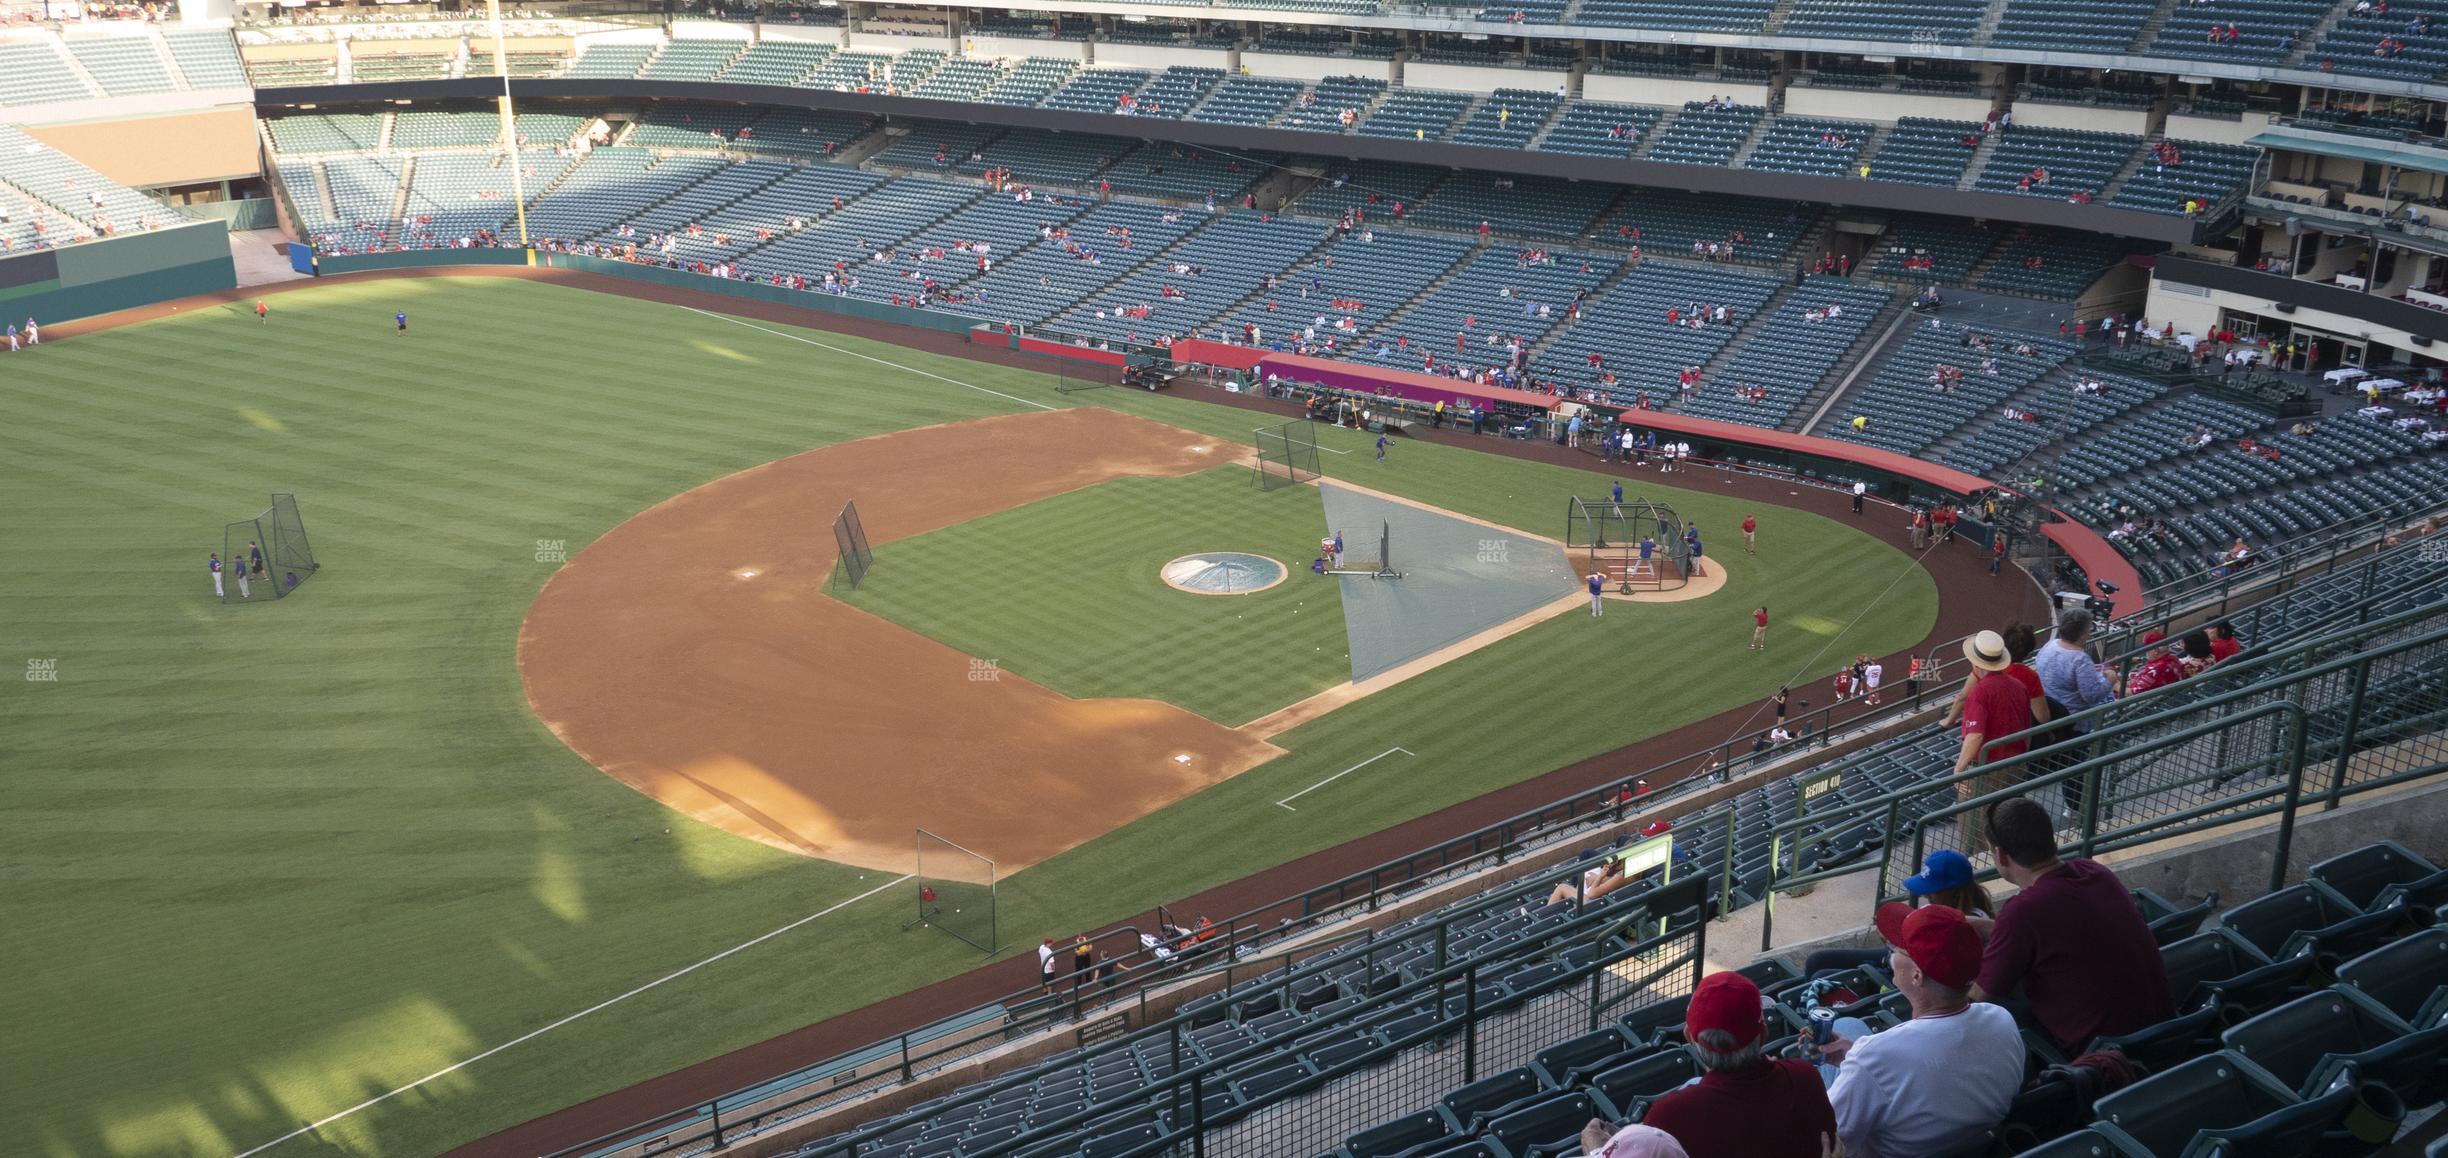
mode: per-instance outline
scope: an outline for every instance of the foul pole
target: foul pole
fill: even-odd
[[[507,62],[506,44],[500,9],[500,0],[488,0],[488,8],[495,52],[497,72],[501,80],[499,103],[501,126],[501,140],[509,162],[517,218],[518,238],[522,249],[530,248],[523,186],[522,157],[517,135]]]

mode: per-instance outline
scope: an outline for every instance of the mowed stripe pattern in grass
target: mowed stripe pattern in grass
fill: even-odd
[[[1337,580],[1318,578],[1307,569],[1324,526],[1323,506],[1314,487],[1261,492],[1244,466],[1223,466],[1182,478],[1117,480],[878,548],[876,569],[851,602],[1075,698],[1153,697],[1234,726],[1348,680],[1350,668]],[[1190,594],[1168,587],[1159,576],[1165,562],[1202,551],[1243,551],[1274,558],[1290,571],[1283,584],[1239,597]]]
[[[76,1154],[211,1153],[243,1148],[859,891],[858,874],[701,830],[592,771],[528,715],[513,662],[517,623],[548,573],[538,542],[575,552],[627,515],[710,478],[832,441],[1022,407],[644,303],[495,280],[340,285],[276,298],[268,325],[227,307],[27,351],[0,365],[0,477],[17,565],[0,567],[11,666],[56,659],[57,683],[8,682],[0,702],[0,802],[13,933],[1,953],[0,1136]],[[524,1070],[512,1055],[433,1092],[494,1098],[491,1115],[417,1110],[425,1095],[330,1132],[356,1150],[416,1153],[704,1055],[710,1038],[743,1043],[806,1019],[749,995],[693,1018],[676,1051],[628,1034],[614,1064]],[[235,608],[212,603],[204,562],[227,520],[255,514],[275,488],[297,492],[324,571],[288,601]],[[936,358],[950,377],[1019,383],[1029,376]],[[915,966],[947,972],[969,959],[915,944]],[[891,991],[890,970],[841,994],[851,1004]],[[397,308],[411,313],[409,336],[391,332]]]
[[[722,474],[841,439],[1026,407],[666,306],[487,278],[325,285],[274,297],[271,323],[219,309],[46,346],[0,364],[0,508],[9,511],[11,565],[0,565],[8,664],[56,658],[60,682],[0,687],[0,869],[14,932],[0,947],[0,1134],[45,1154],[208,1154],[241,1149],[443,1067],[875,885],[853,870],[797,859],[677,818],[568,754],[526,711],[514,668],[517,625],[548,572],[539,539],[574,552],[635,511]],[[1759,568],[1689,612],[1554,623],[1283,737],[1288,757],[1012,878],[1002,897],[1006,942],[1079,931],[1759,695],[1802,649],[1749,668],[1735,662],[1755,597],[1832,632],[1902,564],[1901,556],[1832,522],[1776,518]],[[896,935],[909,901],[896,892],[759,947],[288,1145],[275,1153],[422,1154],[975,966],[977,956],[941,935]],[[1400,443],[1390,464],[1329,456],[1330,470],[1533,531],[1594,475]],[[324,570],[293,601],[238,609],[212,604],[202,562],[225,520],[253,514],[275,488],[297,491]],[[820,340],[1050,405],[1103,404],[1240,441],[1254,424],[1248,411],[1129,390],[1058,396],[1044,377],[823,333]],[[1845,654],[1925,631],[1932,595],[1918,576],[1842,643]],[[1281,810],[1272,801],[1410,737],[1419,760],[1387,760]]]

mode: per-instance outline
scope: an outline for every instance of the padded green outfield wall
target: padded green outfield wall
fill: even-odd
[[[978,319],[760,283],[718,278],[669,268],[569,254],[538,253],[537,264],[570,269],[734,297],[818,310],[871,321],[899,324],[965,334]]]
[[[578,255],[537,251],[534,264],[690,290],[827,312],[870,321],[907,325],[955,333],[967,333],[979,319],[752,282],[718,278],[669,268]],[[525,253],[516,249],[477,249],[418,250],[325,257],[318,258],[318,274],[324,276],[373,270],[463,266],[525,265]]]
[[[236,279],[226,223],[208,220],[0,259],[0,315],[14,321],[23,315],[48,324],[234,288]]]
[[[444,248],[425,250],[410,250],[349,255],[320,256],[315,260],[318,277],[366,271],[457,266],[526,265],[525,253],[515,249],[481,248],[460,249]]]

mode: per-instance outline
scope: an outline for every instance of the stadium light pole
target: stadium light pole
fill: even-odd
[[[500,9],[500,0],[488,0],[488,9],[496,56],[496,69],[503,85],[499,99],[502,139],[508,154],[521,250],[530,250],[521,165],[522,159],[517,136],[507,63],[505,38]]]

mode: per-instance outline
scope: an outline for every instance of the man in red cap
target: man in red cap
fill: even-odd
[[[1705,977],[1688,1001],[1686,1033],[1705,1073],[1699,1082],[1662,1096],[1651,1105],[1642,1121],[1675,1137],[1691,1158],[1822,1158],[1834,1148],[1836,1125],[1822,1078],[1810,1062],[1794,1058],[1771,1060],[1763,1056],[1764,1036],[1760,991],[1752,981],[1734,972],[1721,972]]]
[[[1970,1001],[1983,958],[1983,938],[1962,912],[1949,906],[1889,903],[1877,912],[1877,926],[1891,947],[1888,963],[1896,985],[1910,1003],[1913,1019],[1855,1042],[1838,1037],[1821,1049],[1822,1058],[1842,1064],[1828,1095],[1848,1158],[1902,1158],[1946,1152],[1980,1137],[2004,1118],[2024,1076],[2024,1050],[2013,1016],[2000,1006]]]

